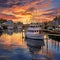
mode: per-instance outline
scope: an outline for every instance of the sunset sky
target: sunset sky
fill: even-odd
[[[3,18],[9,20],[14,20],[12,21],[16,22],[20,21],[24,23],[30,23],[28,22],[34,21],[34,19],[31,18],[36,15],[38,16],[37,19],[35,19],[35,21],[41,21],[39,22],[45,21],[49,21],[54,20],[52,19],[56,16],[59,16],[60,14],[60,0],[0,0],[0,18]]]

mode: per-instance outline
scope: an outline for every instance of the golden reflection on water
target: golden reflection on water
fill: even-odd
[[[24,41],[23,37],[22,33],[23,34],[22,32],[18,33],[13,33],[12,35],[6,34],[8,33],[3,33],[0,37],[0,44],[11,45],[24,46],[22,47],[27,48],[26,42]]]
[[[10,48],[11,46],[12,45],[16,45],[14,46],[20,47],[20,46],[24,48],[27,48],[27,43],[24,38],[24,33],[22,32],[17,32],[15,33],[14,31],[14,33],[10,35],[6,33],[3,33],[0,37],[0,44],[5,44],[6,45],[5,48]],[[38,51],[40,52],[34,52],[38,54],[47,56],[53,60],[54,60],[54,51],[48,48],[50,47],[51,48],[55,48],[56,51],[56,47],[58,52],[60,50],[59,45],[60,47],[60,42],[58,42],[54,40],[48,38],[46,34],[44,37],[44,41],[45,45]],[[57,48],[57,46],[58,46],[58,47]]]

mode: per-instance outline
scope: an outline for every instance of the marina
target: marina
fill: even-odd
[[[14,31],[16,30],[7,30],[9,31],[5,31],[0,34],[0,60],[44,60],[42,59],[47,60],[60,60],[60,40],[59,42],[57,38],[57,40],[49,38],[48,36],[49,35],[45,33],[44,38],[44,40],[33,39],[25,38],[25,34],[23,30],[23,32],[18,30]]]
[[[60,0],[0,0],[0,60],[60,60]]]

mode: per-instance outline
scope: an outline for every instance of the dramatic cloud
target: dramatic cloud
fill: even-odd
[[[0,14],[0,18],[9,19],[7,20],[16,19],[18,18],[12,15]]]
[[[53,19],[54,17],[58,15],[60,15],[60,1],[58,0],[0,0],[0,18],[5,18],[9,20],[10,19],[17,22],[18,21],[22,21],[23,23],[27,23],[25,22],[29,23],[31,21],[30,18],[31,20],[33,16],[36,15],[38,16],[37,19],[34,20],[39,21],[45,21],[43,20],[48,21],[54,20]]]

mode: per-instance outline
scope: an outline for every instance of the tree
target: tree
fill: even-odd
[[[60,16],[56,16],[53,20],[56,21],[56,20],[60,20]]]
[[[52,20],[56,20],[55,21],[57,20],[57,16]]]
[[[6,19],[4,19],[0,18],[0,23],[2,23],[6,22]]]
[[[58,16],[58,20],[60,20],[60,16]]]

